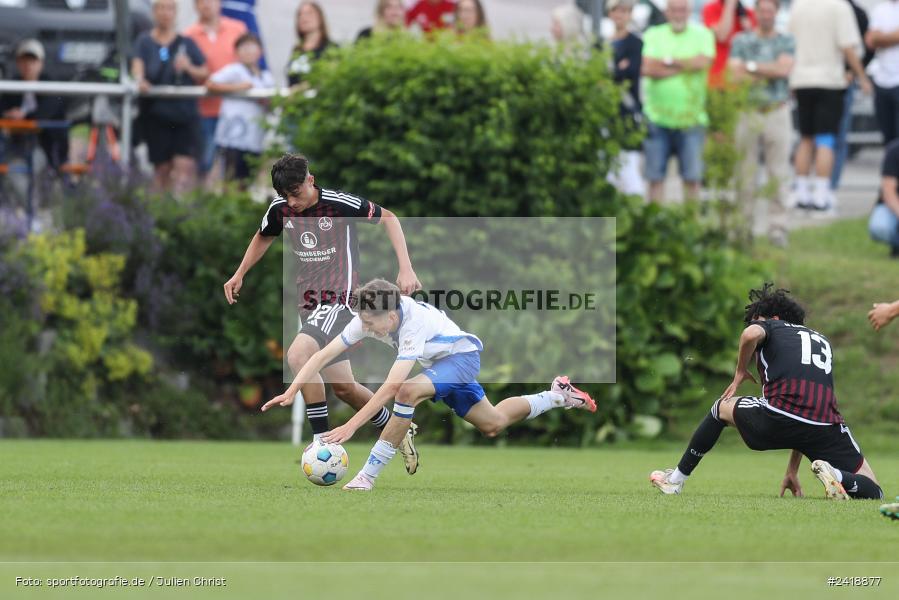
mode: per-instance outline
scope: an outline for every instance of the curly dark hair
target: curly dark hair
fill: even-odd
[[[766,282],[761,289],[752,289],[749,293],[750,304],[746,306],[744,321],[747,325],[758,317],[771,318],[776,316],[783,321],[799,325],[804,324],[806,313],[802,306],[789,295],[791,291],[783,289],[775,289],[774,283]]]

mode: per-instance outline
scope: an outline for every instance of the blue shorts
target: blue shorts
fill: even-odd
[[[480,353],[476,351],[451,355],[437,361],[429,368],[423,370],[423,374],[429,378],[434,385],[435,391],[433,402],[442,401],[448,406],[460,417],[464,418],[471,408],[486,396],[482,387],[476,380],[480,370]]]
[[[703,162],[703,153],[705,138],[705,129],[701,127],[695,127],[684,129],[671,129],[648,123],[648,131],[644,143],[646,178],[651,182],[663,181],[666,175],[668,162],[671,156],[676,156],[678,160],[680,175],[683,181],[693,183],[702,181],[704,167]]]

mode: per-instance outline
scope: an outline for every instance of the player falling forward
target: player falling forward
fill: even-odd
[[[360,197],[316,186],[305,156],[285,155],[274,164],[271,173],[273,187],[279,196],[271,203],[236,272],[223,288],[229,305],[237,301],[245,275],[263,256],[278,235],[286,230],[301,266],[297,281],[297,292],[300,329],[288,350],[287,361],[293,373],[298,373],[311,356],[332,341],[352,318],[353,314],[348,304],[350,293],[358,283],[358,245],[355,228],[356,221],[382,225],[395,251],[399,266],[397,283],[407,294],[421,287],[412,267],[401,225],[392,212]],[[306,411],[315,439],[329,429],[324,381],[329,382],[336,396],[358,411],[370,400],[372,392],[355,381],[347,354],[342,352],[332,356],[299,386],[292,388],[295,393],[301,391],[306,405]],[[418,468],[419,458],[414,445],[415,425],[400,445],[407,472],[413,475]],[[366,412],[376,427],[383,428],[391,416],[388,410]]]
[[[781,486],[781,497],[788,489],[796,496],[803,496],[797,474],[802,455],[810,459],[812,472],[824,486],[827,498],[881,499],[883,494],[872,469],[864,457],[837,409],[833,383],[833,357],[830,343],[823,335],[804,326],[805,310],[785,291],[766,283],[762,289],[750,291],[745,317],[746,326],[740,338],[738,359],[734,379],[696,430],[677,468],[651,472],[650,482],[664,494],[680,494],[686,480],[705,454],[713,448],[725,426],[735,425],[748,448],[755,450],[791,449],[792,453]],[[763,385],[763,397],[733,397],[741,383],[754,378],[748,370],[748,363],[754,356]]]
[[[329,443],[342,443],[350,439],[357,429],[389,401],[395,398],[393,415],[373,448],[365,466],[344,489],[370,491],[380,473],[395,455],[397,447],[409,428],[415,407],[424,400],[443,401],[459,416],[475,426],[486,436],[493,437],[514,423],[536,417],[554,408],[576,408],[595,412],[596,404],[589,395],[571,385],[567,377],[556,377],[548,390],[536,394],[506,398],[495,406],[488,401],[483,389],[476,379],[480,369],[481,340],[463,331],[439,309],[401,294],[399,288],[384,280],[376,279],[362,286],[356,293],[358,314],[347,325],[341,335],[309,359],[286,392],[266,403],[262,411],[276,405],[289,406],[302,382],[315,376],[319,369],[348,348],[369,336],[397,348],[397,357],[383,384],[368,403],[345,424],[322,436],[322,440]],[[408,378],[417,360],[423,366],[423,372],[415,377]]]

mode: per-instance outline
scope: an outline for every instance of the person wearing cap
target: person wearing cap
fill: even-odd
[[[4,119],[21,120],[47,120],[64,121],[67,115],[67,104],[63,96],[39,95],[28,92],[21,94],[3,94],[0,98],[0,114]],[[15,54],[16,76],[12,79],[20,81],[33,81],[46,80],[42,73],[44,65],[45,53],[43,45],[37,39],[25,39],[17,45]],[[39,145],[45,155],[48,166],[57,172],[68,160],[69,148],[69,133],[67,128],[46,128],[37,133]],[[21,154],[26,151],[27,139],[24,135],[12,135],[10,148],[13,154]]]

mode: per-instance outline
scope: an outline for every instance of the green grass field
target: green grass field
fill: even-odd
[[[746,592],[828,593],[826,576],[884,576],[880,591],[899,590],[899,576],[889,577],[894,565],[769,564],[790,562],[871,563],[894,560],[899,546],[899,525],[880,517],[874,501],[828,502],[805,464],[801,473],[806,499],[780,499],[776,494],[787,458],[786,452],[753,453],[730,440],[705,459],[681,497],[661,497],[647,484],[648,471],[675,464],[681,450],[676,446],[598,450],[424,447],[421,473],[409,478],[398,461],[386,471],[373,495],[344,493],[338,488],[317,488],[301,478],[292,447],[273,443],[10,441],[0,443],[0,561],[0,597],[53,597],[50,589],[15,587],[15,576],[207,576],[230,577],[229,588],[115,590],[131,597],[244,597],[262,590],[270,597],[307,597],[300,589],[340,596],[358,590],[360,573],[369,590],[394,587],[391,576],[416,586],[415,598],[459,597],[449,591],[465,584],[474,595],[494,597],[503,590],[531,590],[526,597],[551,596],[564,584],[573,597],[596,597],[600,588],[615,597],[637,597],[659,572],[697,597],[714,597],[724,584]],[[899,452],[878,452],[868,456],[888,493],[899,491]],[[367,445],[349,445],[352,475],[369,449]],[[59,597],[98,597],[97,589],[55,590]],[[309,586],[322,573],[335,578],[334,588]],[[395,585],[402,596],[412,591],[404,584]],[[447,587],[434,585],[449,577]]]

